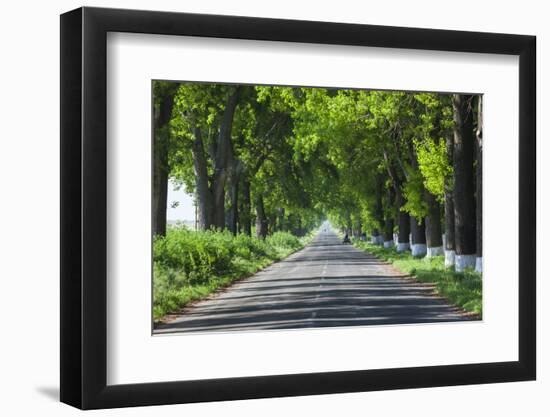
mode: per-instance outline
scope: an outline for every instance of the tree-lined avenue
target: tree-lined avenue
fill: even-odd
[[[466,316],[458,309],[446,303],[444,299],[434,296],[432,286],[414,282],[389,265],[351,245],[345,245],[326,222],[314,240],[302,250],[248,278],[207,299],[185,308],[180,315],[156,326],[155,333],[180,332],[285,329],[367,325],[442,322],[466,320]]]

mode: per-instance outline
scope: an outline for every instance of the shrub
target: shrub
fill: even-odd
[[[275,233],[267,237],[266,241],[270,246],[288,249],[297,249],[302,246],[299,238],[288,232],[275,232]]]
[[[183,226],[169,227],[165,237],[156,237],[153,244],[153,300],[154,318],[158,319],[167,313],[181,307],[190,301],[201,298],[234,280],[253,273],[274,261],[282,258],[302,247],[306,242],[287,232],[277,232],[269,236],[264,240],[242,234],[235,236],[228,231],[192,231]]]
[[[154,263],[160,268],[170,268],[182,273],[192,282],[201,282],[207,280],[211,274],[222,274],[231,269],[231,264],[235,249],[232,241],[234,237],[228,232],[216,232],[212,231],[200,232],[194,232],[183,227],[169,229],[165,237],[155,239],[153,247]]]

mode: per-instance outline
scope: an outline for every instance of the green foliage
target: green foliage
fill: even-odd
[[[423,141],[415,141],[416,152],[420,171],[424,180],[423,183],[427,190],[437,197],[442,202],[444,198],[445,184],[445,179],[452,175],[452,167],[446,153],[446,142],[442,139],[437,141],[430,137],[426,137]]]
[[[353,241],[356,246],[382,259],[390,262],[396,267],[405,273],[415,277],[418,281],[428,283],[434,283],[437,293],[448,300],[449,302],[458,306],[469,312],[482,316],[482,278],[480,274],[470,270],[460,273],[444,267],[444,256],[418,259],[412,256],[409,252],[397,253],[394,248],[386,248],[361,241]]]
[[[299,238],[291,234],[292,233],[278,231],[273,234],[268,236],[265,241],[267,245],[273,247],[280,248],[284,250],[296,250],[302,246],[302,244]]]
[[[399,208],[420,219],[427,215],[426,191],[443,200],[445,184],[449,187],[452,168],[446,152],[445,140],[452,132],[453,122],[450,96],[444,94],[269,86],[241,86],[199,83],[173,83],[155,80],[153,110],[158,113],[161,97],[175,93],[171,123],[155,134],[155,145],[169,147],[167,167],[171,179],[191,193],[195,192],[197,177],[194,164],[201,161],[207,190],[214,192],[216,173],[227,172],[225,210],[229,207],[228,187],[229,179],[239,178],[238,196],[239,218],[253,219],[256,206],[263,205],[270,232],[265,240],[215,231],[194,232],[183,228],[169,228],[167,237],[154,240],[154,306],[156,319],[237,279],[252,273],[302,247],[307,238],[299,238],[288,232],[301,236],[311,230],[326,216],[336,227],[367,231],[382,228],[384,217],[395,216]],[[417,260],[377,247],[368,247],[422,280],[437,282],[439,293],[471,311],[481,311],[481,278],[469,273],[461,275],[442,270],[442,260]],[[230,96],[238,102],[231,124],[221,122]],[[241,184],[247,184],[252,208],[246,203],[247,216],[242,216]],[[230,126],[230,143],[220,141],[222,126]]]
[[[387,168],[392,166],[400,177],[405,198],[403,209],[418,217],[425,217],[424,188],[441,199],[445,180],[452,172],[446,156],[443,137],[449,134],[452,124],[452,109],[449,97],[441,94],[316,88],[265,86],[241,86],[239,104],[236,111],[231,135],[234,154],[241,165],[242,175],[248,176],[251,186],[253,202],[255,195],[262,195],[267,216],[274,216],[277,210],[284,209],[287,216],[297,215],[304,219],[318,218],[324,214],[332,218],[338,226],[360,223],[369,227],[377,224],[372,213],[378,213],[374,172],[381,172],[387,178]],[[183,83],[178,86],[172,123],[172,151],[170,155],[170,175],[189,192],[193,192],[196,179],[190,147],[194,137],[193,128],[199,128],[202,134],[210,179],[214,171],[212,153],[225,103],[235,86],[219,84]],[[393,178],[384,184],[384,190],[393,186]],[[396,213],[391,207],[386,207],[386,213]],[[164,83],[157,88],[168,88]]]
[[[428,208],[424,198],[423,178],[420,172],[418,171],[411,170],[408,178],[403,187],[403,191],[406,201],[402,209],[418,219],[426,216],[428,212]]]
[[[269,236],[264,240],[242,234],[235,236],[228,232],[204,231],[194,232],[183,226],[169,228],[165,237],[156,237],[153,246],[154,265],[153,270],[153,307],[155,321],[166,314],[179,308],[189,302],[203,297],[235,280],[254,273],[272,262],[283,258],[304,246],[310,236],[300,239],[287,232],[277,232]]]

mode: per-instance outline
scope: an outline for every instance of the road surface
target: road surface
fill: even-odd
[[[188,307],[172,321],[155,326],[154,333],[251,330],[310,328],[336,326],[354,326],[455,321],[467,319],[458,309],[446,303],[443,299],[433,296],[433,288],[428,285],[407,280],[404,275],[391,266],[351,245],[343,245],[337,235],[327,226],[317,236],[311,244],[282,261],[274,264],[251,277],[238,282],[222,292]]]

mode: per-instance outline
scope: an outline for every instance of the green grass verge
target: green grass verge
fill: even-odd
[[[153,247],[154,256],[153,277],[153,316],[155,323],[169,313],[175,312],[191,302],[202,299],[235,281],[251,275],[273,263],[286,257],[303,247],[312,240],[316,233],[312,233],[300,238],[286,232],[277,232],[263,240],[243,235],[234,236],[227,232],[196,232],[183,227],[172,227],[168,229],[166,237],[155,239]]]
[[[469,312],[475,313],[481,317],[482,313],[482,277],[480,273],[470,270],[460,273],[454,271],[453,269],[445,268],[443,255],[431,258],[416,258],[412,256],[410,252],[397,253],[395,248],[386,249],[381,246],[361,241],[354,240],[353,244],[357,247],[382,259],[391,263],[398,269],[405,273],[415,277],[419,282],[430,283],[434,284],[439,295],[443,296],[451,303],[460,307]]]

